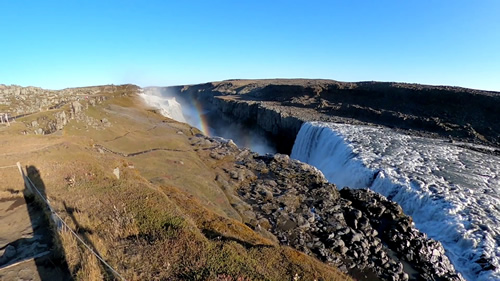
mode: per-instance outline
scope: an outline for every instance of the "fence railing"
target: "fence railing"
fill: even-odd
[[[4,167],[13,167],[17,166],[25,184],[28,194],[32,194],[40,199],[42,203],[46,205],[50,213],[50,218],[56,227],[58,231],[68,231],[86,248],[98,259],[117,277],[122,280],[127,280],[120,274],[108,263],[90,246],[72,229],[52,207],[48,198],[42,194],[42,193],[24,171],[19,161],[16,165],[6,166]]]

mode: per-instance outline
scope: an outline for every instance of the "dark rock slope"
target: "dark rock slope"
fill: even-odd
[[[239,151],[233,144],[215,144],[209,156],[216,161],[224,161],[229,154],[235,156],[236,166],[221,168],[225,175],[217,179],[232,200],[233,206],[248,225],[274,240],[287,244],[347,271],[358,280],[464,280],[455,271],[439,243],[428,238],[415,228],[410,217],[406,216],[398,205],[371,191],[343,189],[339,191],[312,167],[290,159],[286,155],[259,156],[248,151]],[[372,82],[346,83],[328,80],[297,80],[235,80],[188,86],[171,87],[160,89],[166,93],[180,97],[182,103],[196,102],[204,107],[204,112],[217,111],[214,115],[250,125],[256,125],[271,134],[280,152],[290,153],[295,137],[304,121],[323,121],[387,126],[414,135],[443,138],[494,147],[493,153],[499,153],[500,141],[500,93],[452,87]]]
[[[206,148],[199,150],[218,171],[216,180],[246,224],[270,239],[298,249],[323,261],[334,265],[347,272],[358,280],[464,280],[455,271],[439,242],[429,239],[415,228],[410,217],[406,216],[398,205],[371,191],[344,189],[338,191],[335,185],[328,183],[322,174],[314,167],[289,158],[287,155],[261,156],[248,150],[240,150],[230,141],[219,141],[199,135],[192,140],[194,144],[205,143]]]
[[[396,83],[367,82],[349,83],[326,80],[309,80],[295,79],[293,80],[232,80],[197,85],[162,88],[165,92],[185,98],[184,102],[199,101],[206,109],[217,110],[228,118],[245,123],[256,124],[273,135],[280,151],[289,154],[296,135],[303,122],[312,120],[362,124],[376,124],[399,129],[411,134],[439,137],[500,147],[500,93],[454,87]]]

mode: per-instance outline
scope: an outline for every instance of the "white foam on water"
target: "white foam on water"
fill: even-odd
[[[177,101],[175,97],[166,97],[161,95],[161,94],[151,90],[148,90],[147,93],[139,93],[139,95],[148,105],[158,109],[163,116],[173,119],[180,122],[186,123],[186,120],[183,114],[181,104]]]
[[[322,171],[327,179],[340,187],[348,186],[352,188],[369,188],[400,204],[405,212],[412,217],[417,228],[432,238],[441,242],[454,266],[468,280],[500,280],[500,157],[468,150],[442,140],[408,136],[389,129],[356,125],[313,122],[303,124],[297,136],[291,157],[315,166]]]

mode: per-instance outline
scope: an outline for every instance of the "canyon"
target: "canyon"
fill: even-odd
[[[491,146],[496,148],[500,147],[500,127],[498,123],[498,105],[500,101],[500,95],[496,92],[483,91],[456,87],[382,82],[364,82],[350,83],[331,80],[277,79],[273,80],[230,80],[205,84],[145,89],[156,89],[168,96],[173,96],[183,99],[183,104],[191,104],[195,99],[209,110],[216,110],[225,118],[243,123],[255,124],[270,134],[281,153],[290,153],[296,136],[303,122],[316,121],[355,124],[380,125],[403,131],[407,134],[433,137]]]
[[[1,126],[3,160],[0,164],[22,161],[37,167],[56,210],[77,228],[75,216],[88,230],[85,235],[103,256],[130,280],[158,278],[205,280],[236,280],[240,278],[281,280],[294,278],[332,280],[348,280],[346,273],[357,280],[463,280],[446,255],[442,245],[418,230],[399,205],[368,189],[343,188],[328,181],[318,169],[288,157],[304,122],[317,121],[387,127],[404,134],[445,140],[458,146],[490,155],[500,155],[499,93],[460,88],[377,82],[346,83],[329,80],[295,80],[232,80],[187,86],[139,88],[133,85],[88,87],[56,91],[10,86],[0,86],[0,112],[9,112],[11,126]],[[197,114],[216,130],[224,124],[238,123],[243,130],[263,136],[279,154],[257,153],[230,140],[216,137],[161,115],[178,115],[178,111],[165,111],[144,103],[139,96],[143,94],[176,99],[182,108],[196,108]],[[83,254],[70,239],[62,240],[68,270],[75,276],[82,276],[95,261]],[[4,182],[3,190],[24,188],[18,180]],[[483,270],[494,270],[495,264],[484,258]],[[111,221],[114,229],[102,229],[98,221]],[[255,261],[264,257],[270,261],[267,265],[257,266]],[[273,275],[273,261],[284,264]],[[170,257],[162,256],[163,250],[176,249]],[[101,269],[100,274],[111,278],[112,274]],[[2,170],[2,178],[12,177]],[[74,258],[75,251],[85,260]],[[137,262],[140,257],[150,262]],[[229,260],[245,261],[236,264]],[[170,101],[170,107],[179,105]],[[31,148],[22,150],[15,146]]]

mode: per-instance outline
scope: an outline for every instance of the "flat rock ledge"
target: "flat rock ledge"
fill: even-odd
[[[241,150],[231,142],[199,135],[192,139],[193,145],[203,143],[212,161],[219,163],[220,173],[216,179],[245,223],[255,230],[275,241],[292,247],[337,267],[359,280],[448,280],[459,281],[464,280],[449,261],[441,244],[429,238],[414,227],[411,217],[405,215],[399,205],[370,190],[345,188],[339,191],[335,185],[327,182],[322,173],[314,167],[281,154],[261,156],[246,149]]]

